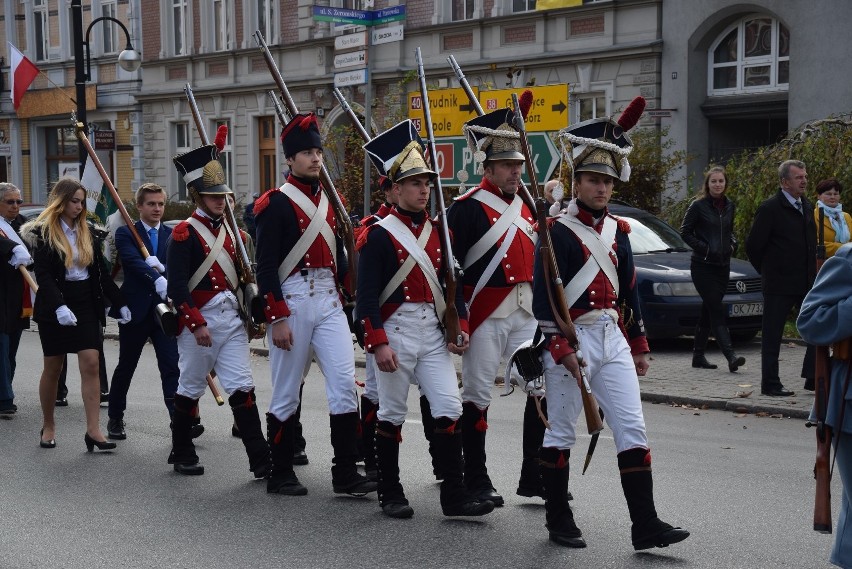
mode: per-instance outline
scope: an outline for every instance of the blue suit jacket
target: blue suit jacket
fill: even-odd
[[[121,287],[122,292],[127,301],[132,317],[131,324],[140,323],[161,300],[155,289],[154,282],[161,276],[167,277],[168,270],[162,275],[157,271],[146,264],[127,226],[122,226],[116,231],[115,238],[116,247],[124,273],[124,281]],[[153,251],[149,237],[141,221],[136,221],[135,226],[138,233],[151,254],[157,256],[161,263],[166,266],[167,243],[173,231],[161,222],[158,234],[158,243],[157,252]]]

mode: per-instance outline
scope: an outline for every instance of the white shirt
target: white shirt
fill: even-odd
[[[783,194],[793,207],[797,208],[799,211],[803,211],[803,206],[800,200],[794,197],[789,193],[786,190],[782,189]],[[798,206],[795,204],[799,204]]]
[[[71,267],[66,269],[66,281],[80,281],[88,279],[89,275],[87,267],[79,265],[79,255],[77,245],[77,232],[76,228],[72,228],[67,225],[64,220],[60,219],[61,226],[65,235],[69,242],[72,250],[73,260]]]

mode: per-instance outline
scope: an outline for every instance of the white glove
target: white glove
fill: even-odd
[[[167,297],[167,278],[160,276],[154,282],[156,293],[160,296],[163,301],[165,301]]]
[[[152,255],[146,258],[145,261],[148,266],[156,270],[161,273],[165,273],[165,268],[163,264],[159,260],[157,257]]]
[[[12,267],[16,268],[21,265],[27,266],[32,263],[33,260],[28,251],[23,245],[18,245],[12,249],[12,254],[9,263]]]
[[[77,320],[75,316],[71,310],[65,305],[61,305],[63,306],[58,307],[55,312],[57,317],[58,323],[63,326],[76,326]]]
[[[116,319],[119,324],[128,324],[131,320],[131,312],[127,306],[124,306],[119,309],[120,318]]]

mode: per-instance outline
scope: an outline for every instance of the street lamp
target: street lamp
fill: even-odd
[[[120,21],[112,17],[105,16],[94,19],[86,29],[85,40],[83,35],[82,0],[71,0],[73,36],[74,45],[75,75],[77,113],[77,121],[83,124],[88,135],[88,126],[86,108],[86,96],[85,83],[91,79],[90,68],[90,56],[89,35],[93,26],[98,22],[107,20],[116,23],[123,31],[127,39],[126,48],[118,55],[118,63],[124,71],[133,72],[138,70],[141,64],[141,56],[132,46],[129,33],[125,25]],[[85,163],[86,150],[81,141],[78,146],[81,174]],[[83,52],[85,46],[85,60]]]

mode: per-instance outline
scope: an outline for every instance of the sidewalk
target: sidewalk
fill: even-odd
[[[791,342],[782,343],[779,364],[782,382],[786,388],[795,392],[795,396],[780,398],[760,395],[760,340],[737,346],[737,353],[745,358],[747,363],[735,373],[730,373],[724,358],[711,341],[707,355],[708,360],[720,367],[715,370],[695,369],[691,367],[691,339],[651,341],[650,369],[646,377],[639,379],[643,401],[689,406],[699,409],[717,409],[740,413],[763,413],[795,418],[806,419],[813,403],[813,393],[802,389],[804,380],[799,377],[805,350],[804,346]],[[252,352],[260,356],[268,356],[268,349],[264,338],[250,342]],[[114,320],[108,319],[105,338],[118,339],[118,327]],[[356,348],[356,366],[363,368],[365,364],[364,352]],[[454,356],[457,372],[461,372],[461,358]]]

